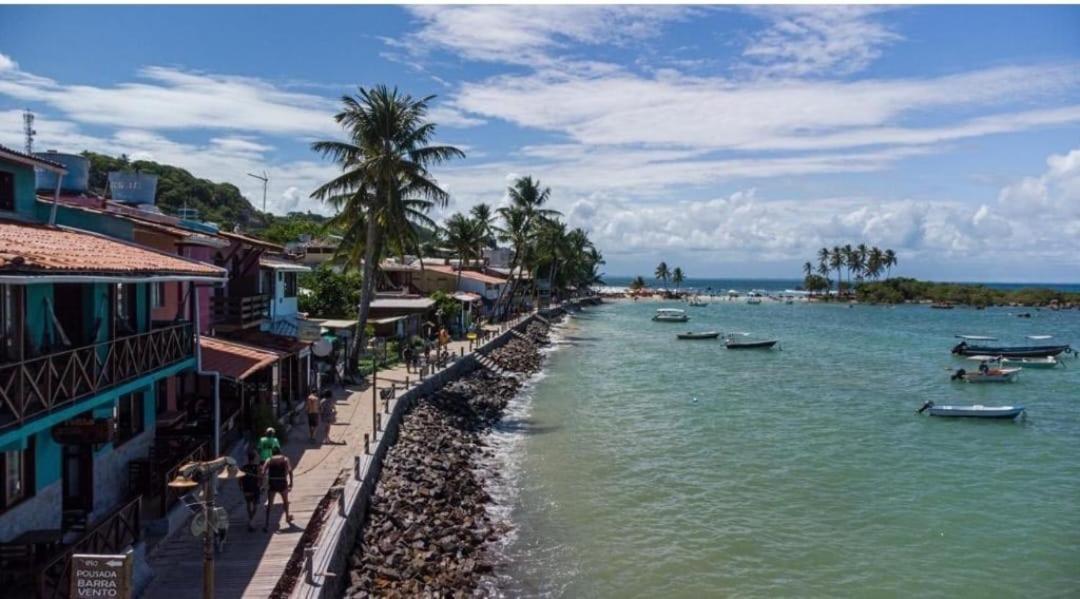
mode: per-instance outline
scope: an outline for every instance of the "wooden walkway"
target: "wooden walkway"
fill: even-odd
[[[363,453],[363,436],[374,434],[373,395],[393,386],[403,390],[407,378],[414,386],[418,376],[401,365],[376,374],[376,393],[371,390],[370,378],[361,386],[335,390],[334,401],[337,412],[335,422],[321,424],[317,433],[318,443],[309,442],[305,414],[299,414],[282,449],[294,465],[294,486],[290,495],[290,512],[295,519],[291,527],[286,523],[279,497],[275,502],[268,533],[261,532],[266,510],[263,504],[256,514],[254,532],[248,532],[246,511],[238,483],[228,481],[220,486],[216,502],[229,510],[230,524],[226,545],[215,561],[215,597],[219,599],[250,598],[264,599],[271,594],[298,544],[312,514],[343,469],[353,470],[354,457]],[[155,576],[142,596],[146,598],[199,599],[202,595],[202,539],[191,536],[185,525],[153,549],[148,559]],[[454,356],[469,352],[469,341],[453,341],[448,349]],[[377,401],[377,411],[382,412],[382,400]],[[513,326],[523,317],[504,325]]]

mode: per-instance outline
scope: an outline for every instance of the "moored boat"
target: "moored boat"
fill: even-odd
[[[915,413],[920,414],[927,410],[931,416],[948,417],[966,417],[1000,419],[1014,419],[1026,410],[1023,406],[985,406],[980,404],[970,405],[946,405],[938,406],[932,401],[928,401]]]
[[[692,340],[715,339],[719,337],[720,333],[716,331],[709,331],[697,332],[687,331],[689,332],[677,334],[677,338],[681,340]]]
[[[930,304],[930,309],[939,309],[950,310],[955,308],[951,303],[945,302],[941,302],[937,303]]]
[[[687,304],[692,307],[704,307],[708,305],[708,302],[705,301],[698,296],[691,296]]]
[[[747,299],[746,303],[750,305],[758,305],[762,303],[762,299],[759,297],[751,297]]]
[[[738,340],[731,338],[725,339],[725,347],[728,349],[769,349],[778,343],[778,340]]]
[[[1006,358],[998,356],[980,355],[975,356],[966,356],[966,359],[973,361],[986,362],[1008,367],[1017,367],[1025,369],[1051,369],[1057,367],[1060,363],[1056,357],[1052,356],[1028,358]]]
[[[1007,358],[1016,358],[1037,357],[1056,356],[1064,352],[1069,352],[1073,351],[1070,345],[1022,346],[993,346],[969,345],[966,341],[962,341],[951,349],[952,353],[963,356],[980,355],[1000,356]]]
[[[690,319],[682,309],[662,308],[656,310],[656,314],[653,316],[652,320],[660,322],[686,322]]]
[[[991,368],[984,370],[980,370],[969,372],[964,369],[958,369],[950,378],[954,381],[960,381],[970,383],[999,383],[1010,382],[1016,379],[1021,371],[1021,368]]]

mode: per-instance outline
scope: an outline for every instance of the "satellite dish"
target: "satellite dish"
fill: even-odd
[[[325,357],[329,356],[333,348],[331,343],[325,339],[319,339],[312,344],[312,353],[317,357]]]

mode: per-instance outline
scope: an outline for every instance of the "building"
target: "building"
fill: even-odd
[[[301,264],[314,268],[331,260],[336,253],[340,244],[340,238],[333,236],[318,238],[313,238],[309,235],[302,235],[298,240],[290,242],[285,245],[285,252],[288,256],[293,257]]]
[[[227,273],[221,268],[97,233],[48,223],[41,213],[55,216],[57,206],[42,210],[35,196],[35,167],[61,178],[68,173],[62,164],[0,148],[0,373],[0,542],[13,542],[29,531],[71,541],[50,563],[52,570],[25,573],[18,580],[42,582],[38,592],[64,587],[69,554],[80,549],[79,538],[85,530],[115,518],[137,518],[143,504],[136,464],[152,455],[166,380],[197,368],[194,285],[223,286]],[[176,284],[187,291],[190,302],[177,302],[172,312],[161,302],[160,291],[162,283]],[[136,526],[95,548],[99,552],[119,551],[136,541],[140,532]],[[103,226],[130,227],[130,223],[109,220]],[[88,222],[101,216],[87,213]]]

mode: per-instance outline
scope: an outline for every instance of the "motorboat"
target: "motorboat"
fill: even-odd
[[[951,380],[972,383],[998,383],[1011,382],[1016,379],[1021,371],[1021,368],[989,368],[985,370],[978,370],[970,372],[964,369],[959,369],[951,376]]]
[[[1020,346],[999,346],[969,345],[965,339],[951,349],[953,354],[965,356],[980,355],[1000,356],[1007,358],[1020,358],[1056,356],[1064,352],[1073,352],[1071,345]]]
[[[688,301],[688,305],[692,307],[704,307],[708,305],[708,302],[704,301],[700,296],[690,296],[690,298]]]
[[[955,338],[961,339],[965,341],[996,341],[998,338],[990,336],[974,335],[955,335]]]
[[[934,309],[951,310],[955,308],[951,303],[945,302],[941,302],[937,303],[930,304],[930,309]]]
[[[725,347],[728,349],[769,349],[778,343],[778,340],[742,340],[729,337],[725,341]]]
[[[677,339],[684,340],[696,340],[715,339],[719,337],[720,333],[716,331],[709,331],[697,332],[687,331],[689,332],[677,334]]]
[[[1024,406],[985,406],[980,404],[970,405],[946,405],[938,406],[932,401],[927,401],[916,413],[928,412],[930,416],[949,417],[961,417],[1003,419],[1014,419],[1025,411]]]
[[[762,299],[760,297],[752,296],[747,299],[746,303],[750,305],[758,305],[762,303]]]
[[[656,309],[656,313],[653,317],[652,320],[659,322],[687,322],[689,318],[685,311],[680,309],[664,308]]]
[[[1051,369],[1056,367],[1061,363],[1056,357],[1052,356],[1028,358],[1006,358],[998,356],[980,355],[975,356],[966,356],[966,359],[971,361],[986,362],[1004,367],[1017,367],[1025,369]]]

